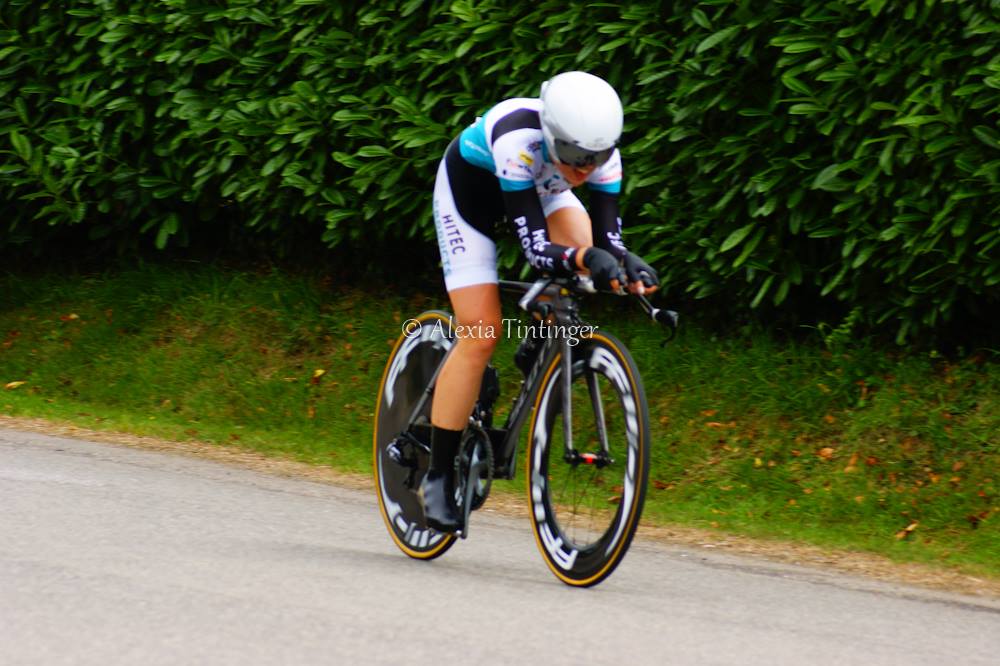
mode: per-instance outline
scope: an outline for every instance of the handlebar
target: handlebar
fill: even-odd
[[[523,310],[531,314],[537,314],[544,320],[552,311],[552,305],[546,301],[538,302],[538,298],[553,286],[560,288],[565,287],[578,292],[589,293],[597,292],[592,280],[588,276],[575,275],[569,278],[557,278],[547,277],[541,278],[532,283],[508,281],[501,280],[499,286],[520,291],[525,290],[517,305]],[[656,322],[670,330],[666,341],[672,340],[675,335],[679,322],[679,316],[676,311],[658,308],[652,305],[644,295],[634,295],[647,315]],[[619,290],[618,295],[626,294],[625,290]]]

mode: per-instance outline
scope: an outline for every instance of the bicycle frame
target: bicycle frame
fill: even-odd
[[[570,389],[572,378],[572,351],[571,338],[560,335],[547,340],[534,362],[516,397],[503,428],[504,433],[500,449],[503,454],[499,459],[504,462],[507,468],[498,468],[495,473],[509,479],[513,479],[516,468],[516,452],[521,430],[530,413],[528,406],[534,399],[543,382],[541,375],[543,369],[549,367],[556,354],[561,354],[563,431],[564,457],[568,462],[575,463],[581,461],[573,445],[571,396]],[[549,278],[530,283],[501,280],[499,284],[503,290],[523,293],[518,305],[529,314],[539,314],[544,319],[551,316],[556,324],[580,324],[576,300],[566,286]],[[607,455],[608,447],[606,431],[603,425],[603,414],[596,379],[591,378],[588,382],[596,409],[601,409],[598,428],[603,454]],[[537,299],[543,295],[550,300],[539,303]]]
[[[587,383],[594,413],[600,450],[596,457],[576,451],[573,443],[571,386],[573,377],[573,367],[571,338],[560,335],[546,339],[516,396],[502,428],[484,428],[472,418],[473,425],[481,429],[494,447],[495,478],[513,479],[516,471],[516,454],[521,431],[531,411],[530,406],[542,384],[542,370],[550,366],[557,353],[561,354],[563,435],[564,459],[571,464],[586,462],[602,466],[610,463],[607,433],[600,391],[596,376],[588,372]],[[530,314],[553,319],[556,325],[580,324],[576,298],[568,287],[572,285],[584,292],[594,292],[590,279],[560,280],[545,278],[532,283],[500,280],[498,285],[502,290],[523,294],[518,306]],[[432,395],[441,369],[454,348],[454,344],[445,355],[412,413],[409,422],[412,429]],[[640,295],[639,300],[650,317],[673,328],[676,324],[676,312],[654,308]],[[540,296],[548,299],[539,302]]]

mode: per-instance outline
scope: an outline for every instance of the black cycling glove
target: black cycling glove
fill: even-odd
[[[603,290],[612,290],[612,280],[618,280],[620,286],[625,285],[625,276],[616,258],[608,251],[595,247],[589,247],[586,252],[583,259],[583,263],[589,270],[596,287]]]
[[[627,252],[624,258],[624,265],[629,283],[641,281],[645,287],[649,288],[659,284],[657,272],[639,257],[631,252]]]

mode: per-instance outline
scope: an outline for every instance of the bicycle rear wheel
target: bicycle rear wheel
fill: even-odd
[[[401,465],[389,457],[389,445],[411,425],[411,418],[425,417],[428,423],[432,401],[428,396],[419,414],[413,414],[453,341],[448,313],[437,311],[428,311],[411,320],[417,322],[397,340],[384,371],[378,394],[374,426],[373,459],[376,488],[380,511],[390,535],[396,545],[410,557],[427,560],[440,556],[454,544],[456,535],[440,533],[425,527],[423,509],[415,492],[426,472],[428,454],[411,447],[412,457],[411,466]]]
[[[610,335],[597,333],[572,348],[571,430],[575,452],[567,461],[564,444],[563,369],[561,352],[548,364],[536,400],[529,435],[526,466],[532,523],[538,547],[551,571],[566,584],[583,587],[596,585],[610,575],[625,556],[641,516],[648,478],[649,456],[649,418],[645,395],[636,365],[622,343]]]

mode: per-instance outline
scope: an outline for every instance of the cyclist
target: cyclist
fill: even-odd
[[[622,243],[618,201],[622,169],[617,143],[623,127],[623,111],[618,95],[605,80],[585,72],[565,72],[542,84],[540,98],[509,98],[490,109],[450,143],[437,171],[433,199],[433,210],[446,287],[461,332],[438,377],[431,412],[431,462],[421,488],[428,525],[438,531],[453,532],[461,526],[455,499],[454,465],[463,432],[480,389],[480,383],[502,328],[495,245],[490,236],[495,223],[504,216],[513,223],[527,261],[535,268],[558,276],[588,271],[598,288],[617,290],[625,284],[632,293],[649,293],[658,287],[657,273]],[[571,190],[585,183],[590,191],[591,216]]]

